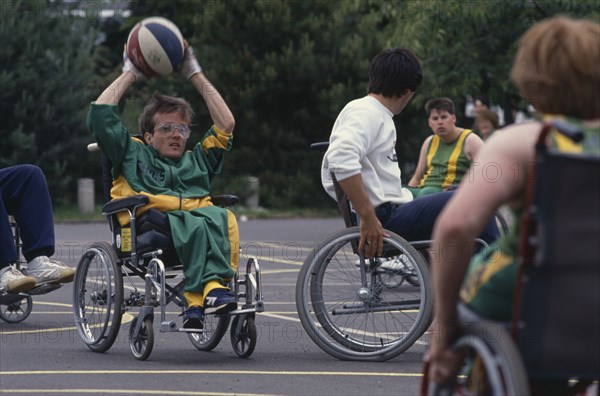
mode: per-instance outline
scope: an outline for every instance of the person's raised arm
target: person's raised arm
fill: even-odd
[[[235,120],[227,104],[218,91],[208,79],[204,73],[199,63],[191,46],[187,46],[185,51],[182,65],[180,69],[180,74],[192,83],[192,84],[200,94],[205,102],[209,111],[212,120],[217,129],[223,132],[230,133],[234,130]]]
[[[123,53],[123,63],[122,74],[101,93],[95,103],[98,104],[117,104],[130,86],[137,81],[141,81],[145,78],[141,71],[134,66],[127,56],[126,50]]]

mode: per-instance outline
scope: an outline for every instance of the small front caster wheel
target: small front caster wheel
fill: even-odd
[[[235,353],[242,358],[247,358],[252,354],[256,346],[257,338],[257,331],[254,319],[254,317],[246,314],[242,314],[235,317],[232,322],[230,333],[232,346]]]

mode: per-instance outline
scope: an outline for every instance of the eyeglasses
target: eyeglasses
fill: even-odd
[[[166,135],[171,134],[175,130],[185,139],[189,138],[190,134],[190,129],[187,125],[170,123],[162,123],[157,125],[154,131]]]

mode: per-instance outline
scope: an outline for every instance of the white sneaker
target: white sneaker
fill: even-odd
[[[389,271],[395,274],[400,275],[406,279],[411,285],[416,286],[419,284],[418,278],[415,270],[412,264],[404,254],[400,255],[381,262],[379,268],[386,271]]]
[[[380,265],[380,268],[384,270],[393,271],[405,271],[407,270],[407,266],[404,262],[405,259],[403,254],[399,256],[393,257],[389,259],[382,261]]]
[[[5,291],[11,293],[18,293],[28,291],[32,289],[36,284],[36,279],[30,276],[25,276],[22,272],[17,269],[15,265],[9,265],[9,266],[0,270],[0,291]]]
[[[75,269],[67,266],[63,263],[56,260],[52,260],[46,256],[39,256],[28,263],[28,268],[23,273],[36,279],[37,285],[48,283],[65,283],[72,282],[75,274]]]

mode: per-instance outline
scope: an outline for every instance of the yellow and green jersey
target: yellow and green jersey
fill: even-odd
[[[491,245],[475,256],[471,262],[460,292],[460,299],[477,313],[489,319],[500,321],[506,321],[511,320],[515,285],[518,267],[519,244],[520,226],[524,212],[521,208],[514,213],[515,220],[510,231],[507,235],[503,235]],[[563,152],[592,154],[600,156],[600,128],[584,128],[579,120],[573,119],[565,119],[569,122],[581,126],[584,132],[585,137],[582,144],[575,143],[567,137],[555,130],[550,133],[552,149]],[[543,119],[556,118],[558,116],[547,116]],[[581,192],[572,192],[576,194]]]
[[[472,131],[468,129],[464,129],[454,141],[450,143],[446,143],[436,135],[432,137],[427,150],[427,170],[419,184],[418,188],[431,187],[435,187],[444,190],[453,185],[458,185],[471,165],[471,160],[465,155],[464,146],[467,137]]]

